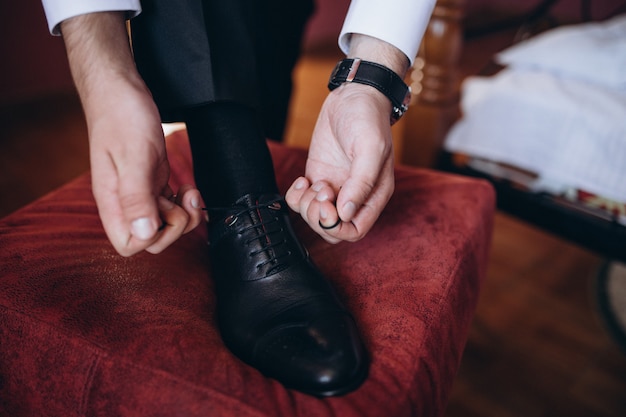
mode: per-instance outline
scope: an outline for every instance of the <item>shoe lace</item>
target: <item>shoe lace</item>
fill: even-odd
[[[270,218],[261,215],[260,209],[267,208],[278,211],[281,210],[285,202],[284,198],[278,197],[264,202],[255,204],[244,208],[228,216],[224,221],[226,225],[231,226],[235,224],[240,216],[247,213],[251,213],[254,223],[237,231],[239,235],[249,234],[250,230],[255,232],[244,242],[247,246],[256,241],[260,241],[260,248],[249,253],[251,257],[262,255],[264,259],[255,266],[259,269],[269,264],[275,264],[275,267],[270,270],[270,272],[281,266],[280,260],[291,255],[291,250],[280,252],[275,249],[287,243],[282,226],[278,229],[267,228],[267,226],[278,221],[277,216],[270,216]],[[282,234],[282,239],[272,239],[271,235]]]

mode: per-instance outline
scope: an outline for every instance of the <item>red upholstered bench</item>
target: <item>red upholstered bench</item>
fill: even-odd
[[[206,234],[201,226],[159,255],[141,254],[128,258],[117,256],[104,235],[91,193],[88,174],[0,221],[0,416],[186,416],[239,416],[420,416],[441,415],[458,368],[486,266],[494,206],[493,189],[485,182],[430,171],[399,167],[396,172],[396,192],[374,229],[360,243],[327,244],[297,218],[294,226],[319,266],[328,276],[356,318],[372,359],[370,377],[360,389],[343,397],[319,399],[288,390],[236,359],[223,345],[215,325],[213,284],[209,277]],[[306,152],[271,144],[278,178],[283,191],[304,169]],[[178,131],[168,138],[173,184],[191,181],[191,161],[185,131]]]

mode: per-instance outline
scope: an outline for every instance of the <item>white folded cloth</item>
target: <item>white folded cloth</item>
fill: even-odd
[[[462,118],[453,127],[445,140],[445,149],[508,164],[536,173],[540,177],[535,186],[554,193],[563,192],[573,187],[620,202],[626,202],[626,17],[618,17],[601,24],[593,24],[591,33],[589,24],[580,25],[580,34],[575,27],[567,27],[570,41],[559,43],[559,50],[552,50],[554,57],[550,56],[542,38],[551,46],[563,36],[555,36],[552,31],[538,37],[532,45],[516,46],[498,55],[510,66],[492,77],[471,77],[464,82],[462,93]],[[594,41],[598,46],[592,56],[580,56],[581,66],[574,68],[574,60],[568,58],[593,48]],[[594,61],[603,68],[597,68],[598,77],[591,79]],[[600,48],[602,42],[613,45],[609,48]],[[586,67],[581,63],[587,59],[591,61]]]
[[[604,21],[562,26],[545,32],[506,49],[495,56],[495,60],[502,65],[519,69],[539,70],[553,73],[560,77],[576,79],[613,88],[626,89],[626,13]]]

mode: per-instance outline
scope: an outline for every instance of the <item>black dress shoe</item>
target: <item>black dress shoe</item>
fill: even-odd
[[[225,209],[210,209],[209,233],[212,270],[216,285],[218,322],[222,337],[226,345],[235,355],[267,376],[276,379],[286,386],[316,396],[341,395],[358,388],[368,374],[368,361],[353,318],[343,306],[326,280],[310,260],[307,252],[299,243],[292,230],[284,200],[275,194],[258,198],[246,194],[232,207]]]

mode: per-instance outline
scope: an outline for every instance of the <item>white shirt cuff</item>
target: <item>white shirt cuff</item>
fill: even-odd
[[[344,53],[348,54],[350,43],[350,35],[354,33],[362,34],[377,38],[391,44],[402,51],[413,64],[436,2],[436,0],[390,0],[386,1],[374,0],[352,0],[339,37],[339,46]]]
[[[59,26],[61,22],[72,17],[84,14],[96,12],[115,11],[126,11],[129,19],[141,13],[141,7],[140,0],[42,0],[42,2],[46,16],[50,32],[55,35],[60,35],[60,30]]]

